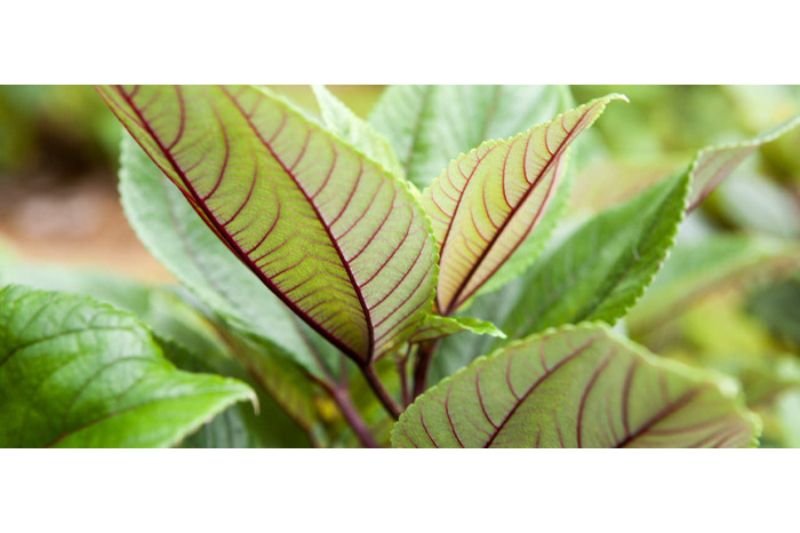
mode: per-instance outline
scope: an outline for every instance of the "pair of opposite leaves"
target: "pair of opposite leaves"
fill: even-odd
[[[504,141],[488,141],[454,159],[417,201],[410,185],[318,125],[265,89],[253,87],[146,87],[104,87],[100,91],[112,110],[160,169],[172,180],[211,229],[282,301],[317,331],[360,364],[365,364],[418,333],[434,306],[444,315],[452,313],[488,280],[534,229],[558,183],[566,149],[580,133],[590,126],[617,95],[597,99]],[[440,254],[438,280],[436,270],[437,243]]]

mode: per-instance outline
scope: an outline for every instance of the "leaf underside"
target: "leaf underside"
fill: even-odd
[[[487,139],[497,139],[509,137],[551,118],[564,109],[564,101],[569,91],[560,86],[465,85],[396,85],[386,89],[370,115],[369,122],[389,140],[403,167],[408,180],[421,189],[427,187],[455,156],[471,149]]]
[[[800,115],[752,139],[727,145],[713,146],[701,150],[697,155],[692,167],[692,192],[690,196],[689,211],[693,210],[750,155],[763,145],[776,139],[800,125]]]
[[[434,248],[423,214],[406,185],[263,89],[253,87],[141,86],[101,88],[101,93],[111,109],[158,166],[181,191],[205,222],[242,262],[289,307],[329,341],[363,364],[405,338],[430,308],[435,274],[433,266]]]
[[[391,435],[395,447],[741,447],[753,445],[759,428],[757,421],[724,386],[705,373],[654,356],[601,326],[583,325],[562,328],[522,341],[475,362],[421,396],[400,418]]]
[[[610,101],[622,97],[611,95],[579,107],[507,140],[485,142],[468,153],[457,157],[423,194],[423,204],[433,223],[434,235],[440,245],[440,271],[437,292],[437,304],[441,314],[450,314],[471,297],[503,264],[525,240],[541,217],[560,177],[564,154],[575,138],[598,118]]]
[[[29,447],[148,447],[173,445],[235,402],[255,398],[251,389],[238,380],[179,371],[167,361],[148,331],[131,315],[85,297],[29,289],[19,286],[8,286],[0,291],[0,446]]]

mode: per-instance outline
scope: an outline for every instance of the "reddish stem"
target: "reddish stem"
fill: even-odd
[[[395,401],[384,387],[371,365],[368,364],[360,367],[365,378],[368,384],[380,401],[390,415],[396,420],[398,419],[402,411]]]

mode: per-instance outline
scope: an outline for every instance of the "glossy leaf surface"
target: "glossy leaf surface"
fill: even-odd
[[[8,286],[0,291],[0,445],[20,447],[141,447],[174,445],[224,409],[238,401],[256,398],[251,389],[240,381],[216,376],[181,372],[168,362],[146,328],[132,315],[85,297],[29,289],[19,286]]]

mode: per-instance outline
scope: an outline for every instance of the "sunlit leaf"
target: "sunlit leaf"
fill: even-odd
[[[413,86],[403,85],[387,88],[370,115],[370,123],[389,139],[410,181],[421,189],[427,187],[455,156],[471,149],[487,139],[508,137],[549,119],[565,109],[564,102],[570,99],[567,89],[558,86],[444,85]]]
[[[256,399],[251,389],[238,380],[179,371],[165,359],[147,329],[132,315],[85,297],[33,290],[13,285],[0,290],[0,446],[124,447],[167,446],[175,444],[236,401]]]
[[[342,102],[323,86],[314,86],[313,90],[319,106],[325,126],[334,133],[359,150],[365,155],[384,166],[385,169],[397,176],[404,177],[404,170],[397,158],[388,140],[371,125],[356,115]]]
[[[101,88],[108,105],[164,173],[171,179],[215,233],[282,301],[319,333],[362,365],[408,334],[429,309],[434,278],[433,258],[435,252],[423,215],[405,184],[306,118],[282,100],[263,89],[251,87],[145,86]]]
[[[601,326],[583,325],[566,327],[526,339],[478,360],[424,394],[403,414],[393,430],[393,445],[400,447],[741,447],[754,445],[760,429],[758,419],[743,408],[734,383],[672,361],[659,358]]]
[[[440,272],[437,293],[437,305],[442,314],[449,314],[471,297],[500,267],[529,235],[543,214],[560,177],[564,154],[575,138],[598,118],[610,101],[624,97],[611,95],[579,107],[507,140],[485,142],[468,153],[456,158],[423,194],[423,204],[433,222],[434,234],[440,245]]]
[[[320,369],[309,346],[310,338],[317,335],[310,327],[305,327],[277,297],[263,290],[263,284],[217,237],[185,200],[177,188],[171,185],[154,164],[134,141],[126,136],[122,143],[121,155],[120,190],[122,204],[129,222],[147,248],[166,268],[201,300],[228,322],[229,326],[272,343],[278,349],[286,352],[312,373],[319,374]]]

